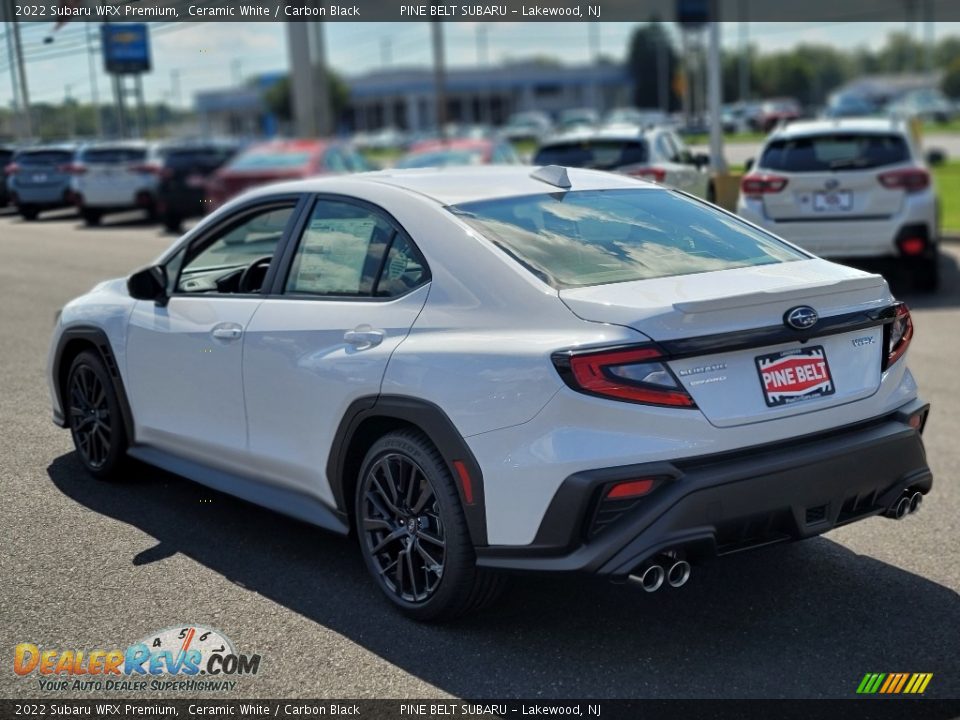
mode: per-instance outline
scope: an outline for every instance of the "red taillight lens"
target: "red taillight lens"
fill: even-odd
[[[660,183],[664,182],[666,175],[666,170],[658,167],[639,167],[637,168],[632,168],[627,171],[627,174],[631,176],[654,181]]]
[[[168,175],[165,168],[156,164],[136,164],[128,166],[128,170],[135,173],[155,175],[159,177],[164,177]]]
[[[773,194],[781,192],[788,185],[788,179],[781,176],[767,174],[745,175],[741,181],[741,192],[745,195],[751,197],[760,197],[765,194]]]
[[[4,168],[5,174],[10,175],[14,175],[18,173],[20,169],[19,165],[15,163],[8,163]]]
[[[652,347],[632,347],[579,354],[556,354],[553,359],[556,367],[567,384],[575,390],[589,394],[615,399],[651,405],[693,408],[695,404],[692,398],[681,386],[665,363],[665,359],[660,351]]]
[[[908,193],[913,193],[925,190],[930,184],[930,176],[928,172],[924,170],[915,168],[909,168],[885,172],[878,175],[878,180],[882,186],[888,189],[901,189]]]
[[[58,171],[64,173],[72,175],[81,175],[87,172],[86,167],[78,163],[69,163],[67,164],[58,166]]]
[[[889,329],[886,367],[890,367],[901,358],[908,348],[913,336],[913,325],[908,306],[904,303],[898,303],[895,318]]]
[[[909,256],[915,256],[923,254],[926,248],[927,244],[925,239],[921,237],[907,237],[898,241],[899,246],[903,254]]]
[[[651,492],[655,483],[655,478],[643,478],[641,479],[620,482],[612,486],[606,494],[606,499],[625,499],[643,496]]]

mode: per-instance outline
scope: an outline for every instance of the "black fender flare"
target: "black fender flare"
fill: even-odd
[[[63,394],[64,376],[69,369],[63,362],[67,348],[75,341],[82,341],[88,345],[92,345],[98,352],[109,374],[120,408],[128,443],[133,444],[135,436],[133,416],[110,342],[105,332],[100,328],[92,326],[73,326],[63,331],[56,346],[52,366],[53,385],[61,410],[60,415],[54,418],[55,422],[62,427],[67,427]]]
[[[353,472],[358,470],[361,461],[351,449],[358,432],[369,420],[396,420],[413,425],[422,430],[435,445],[445,460],[457,488],[472,544],[476,547],[487,546],[487,537],[483,478],[479,464],[453,423],[440,407],[426,400],[400,395],[364,396],[353,401],[347,409],[335,433],[327,463],[327,474],[337,508],[349,514],[352,503]],[[468,501],[455,464],[459,460],[468,471],[472,492],[472,503]]]

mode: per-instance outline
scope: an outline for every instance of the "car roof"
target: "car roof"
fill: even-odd
[[[273,185],[252,191],[243,197],[250,198],[278,193],[304,192],[325,193],[342,193],[346,183],[363,185],[369,184],[374,191],[376,186],[388,186],[430,199],[444,206],[499,198],[583,190],[644,189],[663,189],[654,183],[623,175],[579,168],[566,168],[570,188],[560,188],[531,176],[539,168],[532,166],[504,165],[486,166],[458,166],[438,168],[387,170],[357,174],[346,177],[340,176],[318,177]]]
[[[486,150],[492,147],[495,143],[491,139],[481,138],[454,138],[449,140],[433,139],[420,141],[413,144],[410,149],[410,153],[417,153],[432,152],[448,150],[452,151],[461,150]]]
[[[903,134],[905,129],[899,122],[886,118],[835,118],[792,122],[781,128],[776,129],[771,135],[769,140],[790,138],[839,132],[848,132],[886,134],[893,132]]]
[[[546,139],[541,143],[540,148],[554,145],[597,140],[630,141],[634,140],[647,139],[648,134],[654,131],[654,129],[628,124],[606,126],[599,128],[580,128],[554,135]]]

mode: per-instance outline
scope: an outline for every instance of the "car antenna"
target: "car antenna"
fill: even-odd
[[[548,165],[540,168],[531,173],[529,177],[560,188],[567,189],[571,188],[571,183],[568,177],[566,168],[561,166],[553,165]]]

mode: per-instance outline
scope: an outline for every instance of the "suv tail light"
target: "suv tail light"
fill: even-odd
[[[81,175],[87,172],[87,168],[83,165],[78,163],[68,163],[57,167],[58,171],[64,173],[72,175]]]
[[[651,180],[660,183],[664,182],[666,175],[666,170],[659,167],[645,166],[630,169],[625,172],[630,176]]]
[[[18,173],[20,169],[19,165],[15,163],[8,163],[4,168],[5,174],[10,175],[14,175]]]
[[[905,169],[893,170],[879,174],[877,178],[881,185],[888,189],[901,189],[908,193],[913,193],[925,190],[930,184],[930,177],[928,172],[922,169],[914,168],[907,168]]]
[[[888,368],[900,359],[909,347],[913,334],[913,324],[908,306],[904,303],[897,303],[894,319],[884,334],[887,341],[887,356],[884,368]]]
[[[695,404],[692,398],[683,388],[665,363],[666,359],[658,349],[650,346],[634,346],[597,351],[557,353],[552,358],[555,366],[567,385],[578,392],[613,399],[658,406],[695,408]]]
[[[788,185],[788,179],[784,177],[770,174],[757,174],[755,175],[745,175],[741,181],[741,192],[748,197],[758,198],[765,194],[773,194],[781,192]]]

